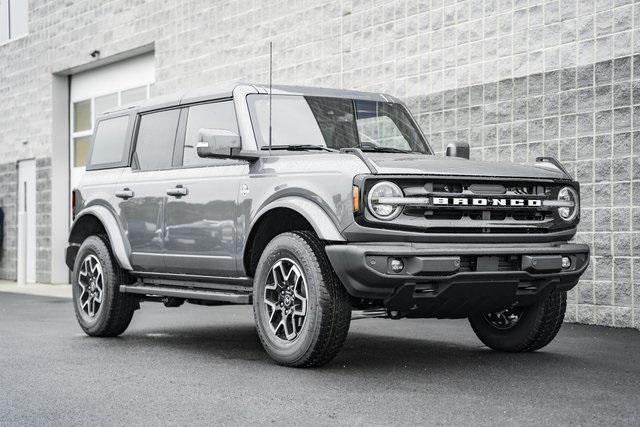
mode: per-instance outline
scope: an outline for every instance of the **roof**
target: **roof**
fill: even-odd
[[[231,97],[236,88],[243,87],[249,92],[269,94],[269,86],[264,84],[249,83],[240,81],[232,81],[213,86],[177,93],[155,97],[137,103],[118,107],[105,113],[110,114],[130,110],[142,111],[203,101]],[[394,97],[386,94],[351,90],[304,86],[282,85],[272,85],[272,92],[275,96],[281,94],[356,99],[386,102],[401,102]]]

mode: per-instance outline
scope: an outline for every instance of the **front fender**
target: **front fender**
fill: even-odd
[[[330,241],[345,241],[344,237],[329,216],[319,205],[308,199],[298,196],[287,196],[275,200],[262,207],[252,220],[249,229],[252,230],[254,226],[264,214],[276,208],[289,208],[299,213],[309,222],[320,239]]]
[[[70,234],[71,237],[77,232],[76,228],[82,223],[81,219],[87,215],[91,215],[97,218],[102,224],[107,233],[111,245],[111,249],[113,254],[121,266],[124,270],[133,270],[129,260],[130,248],[127,239],[123,236],[122,229],[119,224],[113,213],[104,206],[96,205],[83,209],[76,218],[71,227]],[[70,237],[70,243],[72,243]]]

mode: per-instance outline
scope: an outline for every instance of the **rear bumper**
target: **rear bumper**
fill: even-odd
[[[555,289],[568,290],[575,286],[589,264],[589,249],[588,245],[559,242],[534,244],[434,244],[412,243],[364,243],[326,246],[326,252],[337,275],[352,296],[358,298],[381,300],[387,308],[408,317],[465,317],[474,312],[496,310],[518,303],[524,305],[533,303]],[[398,274],[390,270],[390,259],[400,259],[405,266]],[[570,268],[562,268],[562,257],[568,257],[571,262]]]

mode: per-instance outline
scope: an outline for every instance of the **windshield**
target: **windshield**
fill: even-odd
[[[415,152],[431,154],[430,149],[405,108],[396,103],[293,95],[273,95],[272,100],[272,146],[290,146],[311,145],[335,149],[359,147],[366,151]],[[260,147],[269,147],[269,96],[265,94],[254,94],[246,96],[257,142]]]

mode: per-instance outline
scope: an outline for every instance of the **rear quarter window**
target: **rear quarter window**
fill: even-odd
[[[128,139],[129,115],[102,120],[97,125],[89,164],[91,168],[102,168],[123,166],[127,163],[128,149]]]
[[[172,109],[168,110],[144,114],[140,118],[134,155],[134,166],[137,162],[137,168],[142,171],[167,169],[171,167],[172,163],[174,147],[180,113],[180,109]]]

